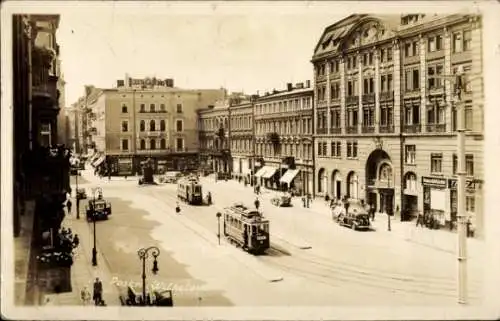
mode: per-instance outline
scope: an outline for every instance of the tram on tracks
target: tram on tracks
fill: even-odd
[[[223,210],[224,235],[230,242],[239,246],[249,253],[258,255],[263,253],[270,248],[269,220],[265,219],[261,213],[256,209],[247,207],[240,203],[237,203]]]
[[[177,186],[177,197],[181,200],[189,204],[194,205],[200,205],[203,203],[202,190],[202,186],[197,178],[191,177],[187,177],[189,178],[184,178],[179,180]]]

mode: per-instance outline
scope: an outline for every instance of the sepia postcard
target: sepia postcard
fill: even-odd
[[[499,5],[493,2],[457,2],[198,1],[5,1],[1,9],[1,73],[2,97],[1,120],[1,314],[7,320],[326,320],[499,319],[500,221],[497,214],[500,148],[498,75],[500,70]]]

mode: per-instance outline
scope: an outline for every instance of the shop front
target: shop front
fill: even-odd
[[[117,175],[122,176],[129,176],[133,175],[133,158],[130,156],[121,156],[117,158],[116,171]]]
[[[444,178],[422,176],[423,200],[423,211],[424,217],[429,218],[434,222],[433,227],[437,228],[442,227],[451,219],[449,210],[447,210],[447,180]]]
[[[474,179],[467,179],[466,182],[465,209],[467,215],[474,229],[482,230],[483,226],[483,222],[481,214],[482,194],[482,180]],[[457,183],[457,179],[448,179],[448,183],[450,202],[450,214],[448,222],[450,229],[455,228],[457,221],[458,206]]]

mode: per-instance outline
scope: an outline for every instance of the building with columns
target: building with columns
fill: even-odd
[[[255,183],[275,189],[294,189],[299,193],[313,193],[314,180],[313,143],[313,90],[310,85],[310,80],[305,83],[299,83],[295,85],[288,83],[286,89],[282,91],[275,90],[271,93],[266,93],[256,99],[254,109],[255,145]]]
[[[411,219],[419,211],[433,215],[442,225],[455,226],[457,209],[456,174],[457,134],[456,129],[457,109],[463,107],[466,117],[466,150],[467,186],[466,209],[480,234],[483,226],[483,159],[484,111],[482,76],[482,31],[479,17],[471,15],[426,15],[380,16],[355,14],[348,17],[326,28],[315,48],[312,60],[315,72],[314,87],[315,92],[314,117],[315,124],[316,194],[362,199],[374,205],[378,211],[396,215],[401,220]],[[461,103],[454,99],[455,72],[460,65],[464,68],[467,80]]]

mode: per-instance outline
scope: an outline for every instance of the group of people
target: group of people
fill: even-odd
[[[69,253],[71,253],[73,249],[77,248],[80,242],[78,234],[73,235],[72,231],[69,227],[68,229],[64,228],[61,228],[58,234],[59,242],[57,245],[57,247],[61,248],[64,252]]]
[[[94,282],[93,285],[93,291],[92,300],[96,306],[106,306],[105,302],[103,299],[103,288],[102,281],[97,277]],[[89,305],[91,301],[91,295],[87,287],[85,286],[81,291],[81,298],[83,305]]]

